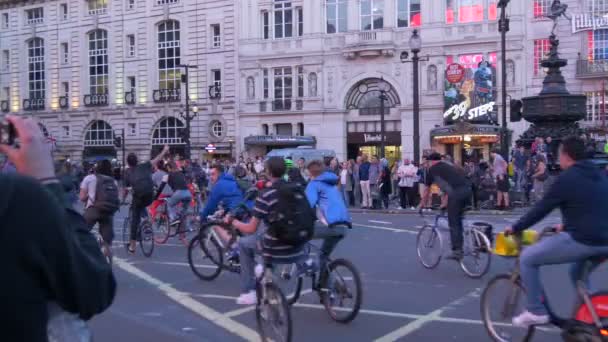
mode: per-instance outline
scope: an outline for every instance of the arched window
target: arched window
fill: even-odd
[[[178,144],[182,144],[184,143],[180,134],[180,131],[184,128],[184,124],[178,119],[173,117],[165,117],[157,124],[153,132],[152,143],[153,145]]]
[[[161,89],[180,89],[181,75],[181,71],[179,67],[181,54],[180,47],[180,26],[178,21],[170,20],[161,23],[158,27],[158,51],[159,87]]]
[[[108,48],[107,31],[101,29],[97,29],[88,34],[89,48],[89,62],[90,94],[108,94],[108,76],[109,72],[108,63]]]
[[[114,142],[113,141],[114,134],[111,126],[107,122],[100,120],[98,120],[91,123],[86,131],[85,135],[84,146],[113,146]]]
[[[41,99],[45,98],[45,70],[44,47],[44,40],[40,38],[33,38],[28,43],[28,79],[29,99]]]
[[[212,133],[215,137],[220,138],[224,136],[224,132],[222,123],[219,121],[214,121],[211,127]]]

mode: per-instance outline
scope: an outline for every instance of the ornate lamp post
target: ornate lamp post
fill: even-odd
[[[194,65],[181,64],[177,66],[185,69],[185,74],[182,75],[182,81],[185,85],[185,113],[180,114],[186,123],[186,128],[184,136],[184,139],[186,143],[185,158],[190,160],[191,154],[191,141],[190,137],[191,127],[191,121],[196,117],[197,113],[195,111],[191,116],[190,113],[189,84],[189,69],[195,69],[198,67]]]
[[[414,160],[416,163],[420,162],[420,145],[419,118],[420,114],[419,93],[419,64],[420,58],[417,54],[421,51],[422,41],[417,30],[413,30],[412,35],[409,41],[409,46],[412,52],[413,72],[413,138]]]
[[[501,12],[499,22],[498,29],[501,34],[501,76],[502,118],[502,123],[501,128],[502,132],[501,137],[501,153],[504,159],[508,161],[509,153],[508,131],[507,126],[507,91],[506,86],[507,82],[506,61],[506,34],[509,30],[509,20],[506,16],[506,8],[510,0],[499,0],[497,7],[501,9]]]

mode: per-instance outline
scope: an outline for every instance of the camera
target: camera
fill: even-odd
[[[0,144],[8,145],[12,145],[15,143],[16,133],[14,126],[9,122],[5,120],[0,120]]]

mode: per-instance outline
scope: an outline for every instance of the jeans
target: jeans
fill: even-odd
[[[349,202],[350,196],[349,194],[351,192],[347,190],[345,185],[342,185],[342,193],[345,205],[348,209],[349,206]]]
[[[262,224],[258,228],[255,233],[254,233],[240,237],[238,243],[238,247],[240,255],[241,273],[240,272],[241,284],[241,289],[242,293],[247,293],[256,289],[255,268],[256,263],[254,258],[259,251],[261,246],[261,241],[268,227]]]
[[[587,259],[593,256],[604,255],[608,254],[608,246],[595,246],[582,244],[576,241],[565,231],[554,236],[548,237],[533,245],[525,249],[522,253],[520,261],[521,276],[523,285],[526,290],[527,302],[527,310],[532,313],[538,315],[547,315],[547,310],[542,302],[543,292],[540,276],[540,266],[545,265],[572,263],[570,274],[571,281],[575,283]]]
[[[111,246],[114,237],[113,224],[113,219],[114,215],[105,215],[101,213],[98,209],[93,207],[88,207],[85,211],[83,216],[87,225],[88,225],[91,230],[95,224],[95,223],[99,222],[99,231],[101,236],[103,240],[107,245]]]
[[[323,243],[320,249],[320,254],[319,258],[320,262],[320,270],[324,269],[328,259],[340,241],[345,237],[347,228],[343,226],[339,226],[333,227],[327,226],[319,222],[315,223],[315,231],[312,239],[323,239]]]
[[[537,201],[539,201],[543,198],[544,194],[544,181],[540,181],[535,179],[533,183],[534,193],[536,202]]]
[[[365,181],[360,181],[362,197],[362,201],[361,206],[364,207],[371,207],[372,205],[371,193],[370,182],[369,180]]]
[[[525,177],[526,173],[524,169],[517,169],[517,167],[514,171],[515,175],[515,180],[516,186],[515,184],[516,191],[522,191],[525,179]]]
[[[452,251],[462,251],[463,247],[463,225],[462,221],[463,217],[463,212],[466,205],[471,194],[471,188],[467,186],[468,187],[455,188],[448,196],[447,210],[448,220],[448,224],[450,228],[450,236],[452,244]]]
[[[187,190],[178,190],[173,193],[173,195],[168,199],[167,204],[168,212],[170,220],[176,219],[176,210],[175,206],[181,202],[183,207],[182,208],[182,212],[185,212],[187,210],[191,200],[191,193]]]
[[[141,217],[146,217],[147,213],[146,206],[141,203],[135,198],[133,198],[133,202],[130,209],[130,219],[131,223],[130,230],[130,240],[133,241],[137,240],[137,230],[141,221]]]
[[[400,205],[402,208],[413,207],[415,206],[415,199],[416,195],[415,188],[413,187],[399,187],[400,193]]]

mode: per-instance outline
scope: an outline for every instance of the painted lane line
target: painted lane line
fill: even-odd
[[[383,221],[375,220],[368,220],[368,222],[379,224],[392,225],[392,222]]]
[[[114,257],[114,264],[126,272],[141,279],[145,282],[156,287],[164,293],[169,298],[203,318],[208,320],[222,328],[248,341],[259,341],[259,336],[256,331],[240,323],[229,318],[194,299],[184,292],[178,290],[132,265],[120,258]]]
[[[179,262],[170,262],[154,261],[150,261],[145,263],[150,264],[164,265],[173,266],[177,266],[190,267],[189,263]],[[217,267],[218,266],[208,265],[204,265],[196,264],[194,265],[198,268],[203,268],[216,269]]]
[[[408,335],[422,327],[424,325],[439,319],[442,313],[456,305],[459,305],[466,300],[479,294],[481,288],[476,288],[475,290],[440,308],[420,317],[409,323],[375,340],[377,342],[384,342],[395,341]]]
[[[353,226],[356,227],[366,228],[373,229],[389,231],[397,233],[401,233],[418,234],[418,233],[419,232],[405,229],[390,228],[388,227],[369,225],[365,225],[361,224],[353,223]]]

